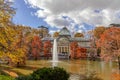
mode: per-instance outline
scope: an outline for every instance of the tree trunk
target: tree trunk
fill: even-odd
[[[120,56],[118,56],[118,61],[119,69],[120,71]]]

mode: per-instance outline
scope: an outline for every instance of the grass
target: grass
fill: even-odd
[[[28,75],[31,74],[34,70],[39,69],[39,68],[44,67],[44,61],[41,60],[35,61],[34,60],[29,60],[27,61],[27,65],[23,67],[13,67],[3,64],[0,65],[0,80],[14,80],[14,77],[13,76],[16,75],[14,73],[18,74],[19,76],[22,76],[22,75]],[[12,77],[11,76],[12,76]]]
[[[0,75],[0,80],[13,80],[15,79],[9,76],[1,75]]]
[[[6,70],[17,73],[19,75],[29,75],[30,74],[35,70],[46,66],[46,67],[50,65],[46,65],[45,62],[45,61],[40,60],[36,61],[32,60],[28,60],[27,63],[27,65],[23,67],[13,67],[6,65],[0,65],[0,74],[1,72],[1,71]]]

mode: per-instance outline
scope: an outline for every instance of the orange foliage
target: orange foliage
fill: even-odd
[[[95,28],[93,32],[94,36],[98,39],[100,38],[100,35],[107,29],[103,26],[99,26]]]
[[[86,58],[87,54],[86,56],[86,48],[78,47],[77,50],[77,58]]]
[[[51,52],[51,50],[52,46],[51,41],[45,41],[44,44],[44,56],[47,56],[48,57]]]
[[[114,56],[120,56],[120,53],[118,52],[120,49],[120,43],[119,45],[120,41],[120,28],[118,27],[111,27],[106,30],[104,32],[100,37],[100,38],[96,43],[96,44],[99,49],[99,47],[103,50],[101,51],[105,53],[101,54],[104,55],[103,58],[108,59],[106,58],[110,59]],[[105,54],[106,53],[108,54]]]
[[[116,73],[112,74],[112,76],[113,80],[120,80],[120,74]]]
[[[71,58],[76,58],[77,51],[78,43],[76,42],[71,42],[70,47],[71,51],[71,55],[70,53]]]
[[[38,59],[39,55],[40,51],[41,53],[42,47],[42,43],[41,39],[37,36],[34,36],[33,40],[32,41],[32,54],[35,59]]]
[[[3,70],[3,72],[13,77],[18,77],[18,75],[14,72],[6,70]]]
[[[70,54],[71,58],[85,58],[86,56],[86,49],[81,47],[79,47],[77,42],[73,42],[70,44],[71,52],[71,56]]]

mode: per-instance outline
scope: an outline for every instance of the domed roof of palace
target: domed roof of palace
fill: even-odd
[[[60,30],[59,35],[64,35],[71,36],[70,31],[65,27],[64,27]]]
[[[80,37],[73,37],[75,38],[70,38],[71,41],[79,41],[77,42],[81,41],[85,42],[86,41],[87,42],[91,40],[86,38]]]

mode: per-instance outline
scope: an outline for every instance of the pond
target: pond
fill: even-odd
[[[98,73],[99,76],[104,80],[113,80],[113,76],[112,75],[117,72],[119,71],[118,68],[118,64],[114,62],[115,63],[111,62],[97,61],[82,60],[60,60],[62,61],[58,62],[57,66],[60,67],[64,68],[66,70],[71,73],[76,74],[81,74],[87,72],[93,72],[91,71]],[[40,68],[41,67],[52,67],[52,65],[53,65],[51,61],[45,60],[41,60],[37,61],[34,61],[36,62],[30,61],[26,62],[28,63],[28,66],[32,66]]]

